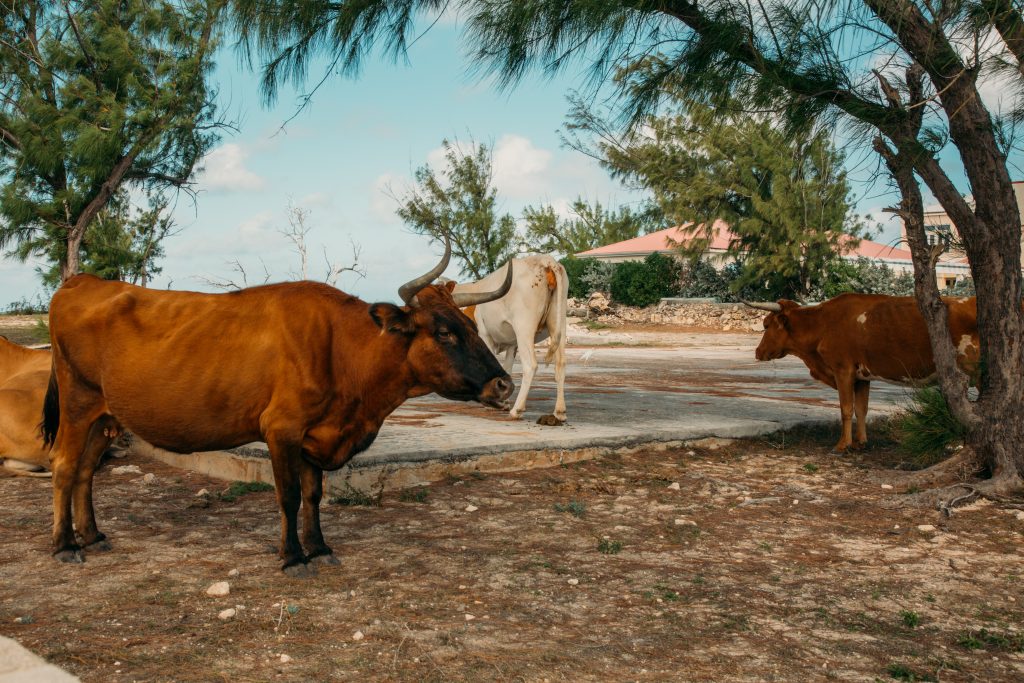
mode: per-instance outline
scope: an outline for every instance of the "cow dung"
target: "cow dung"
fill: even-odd
[[[565,421],[560,420],[551,414],[547,415],[543,415],[537,420],[536,424],[544,426],[561,426],[565,425]]]

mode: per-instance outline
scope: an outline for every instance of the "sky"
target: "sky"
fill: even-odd
[[[263,106],[258,77],[240,62],[230,45],[222,51],[214,78],[221,112],[237,124],[207,156],[195,187],[197,197],[179,196],[174,214],[179,232],[164,242],[163,273],[153,280],[152,287],[214,291],[209,281],[241,280],[230,264],[236,261],[245,269],[248,285],[297,277],[299,258],[280,230],[286,227],[288,204],[309,210],[310,279],[324,279],[327,259],[349,265],[357,244],[365,278],[345,273],[336,285],[369,301],[397,299],[397,287],[434,265],[441,250],[411,232],[395,214],[397,204],[390,194],[402,195],[412,187],[413,170],[427,163],[438,169],[444,139],[473,140],[493,146],[494,175],[501,211],[520,217],[524,206],[550,203],[560,211],[580,196],[608,207],[639,203],[642,197],[612,181],[593,159],[561,145],[559,132],[569,108],[568,93],[586,84],[582,66],[554,78],[531,77],[506,93],[467,74],[471,64],[459,42],[456,23],[445,19],[410,46],[407,64],[372,55],[357,78],[330,77],[303,111],[293,118],[302,92],[286,88],[272,107]],[[851,162],[859,212],[884,220],[878,209],[894,202],[876,176],[874,162],[854,157]],[[0,260],[0,305],[44,294],[32,263],[23,264],[9,258]],[[879,239],[890,243],[899,237],[898,225],[890,220]],[[459,268],[453,262],[446,274],[457,278]],[[310,69],[312,83],[319,71]]]

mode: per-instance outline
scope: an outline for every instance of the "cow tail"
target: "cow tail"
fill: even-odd
[[[59,391],[56,376],[55,360],[51,367],[51,373],[43,404],[42,421],[40,425],[40,433],[46,446],[52,448],[55,441],[60,422]]]
[[[554,272],[556,285],[553,294],[555,298],[553,308],[549,308],[549,320],[548,329],[550,338],[544,364],[550,364],[555,358],[557,352],[565,346],[565,339],[567,324],[567,311],[568,281],[567,274],[563,266],[556,262]],[[553,315],[555,325],[550,324]]]

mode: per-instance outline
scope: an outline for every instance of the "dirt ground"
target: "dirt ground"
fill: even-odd
[[[825,454],[835,433],[793,432],[708,450],[641,451],[553,469],[455,479],[420,489],[386,494],[379,505],[323,504],[324,532],[343,563],[307,580],[284,577],[267,547],[276,541],[279,520],[272,491],[222,497],[227,484],[136,457],[130,460],[155,478],[113,472],[124,460],[105,465],[96,479],[98,518],[115,549],[89,554],[85,565],[59,565],[49,558],[50,488],[46,480],[0,478],[0,631],[87,681],[384,681],[750,681],[875,680],[1007,681],[1024,679],[1024,598],[1020,549],[1024,520],[986,503],[956,510],[948,520],[933,510],[900,507],[905,497],[881,484],[898,481],[891,447],[841,459]],[[205,590],[217,580],[231,583],[228,597],[209,597]],[[237,613],[227,620],[217,615],[230,607]]]
[[[49,342],[48,333],[43,325],[47,319],[46,314],[24,315],[13,315],[5,314],[0,316],[0,335],[4,336],[14,343],[29,345]]]

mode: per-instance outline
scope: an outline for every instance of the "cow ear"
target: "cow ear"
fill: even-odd
[[[451,293],[453,292],[455,287],[457,283],[453,280],[445,283],[445,286],[448,292]]]
[[[794,301],[785,299],[780,299],[776,302],[781,306],[783,312],[800,307],[800,304]]]
[[[385,332],[408,335],[413,333],[414,329],[410,313],[392,304],[386,303],[377,303],[370,306],[370,314],[375,323]]]

